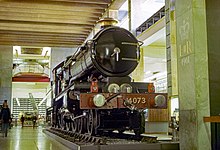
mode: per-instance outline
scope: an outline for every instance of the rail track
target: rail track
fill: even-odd
[[[157,141],[157,137],[142,136],[136,137],[135,135],[129,134],[122,134],[113,132],[109,134],[105,133],[101,136],[93,136],[86,134],[72,133],[74,132],[62,130],[57,128],[49,128],[44,130],[44,134],[45,133],[50,136],[54,139],[58,141],[72,150],[113,150],[117,149],[124,150],[153,150],[151,149],[158,150],[179,150],[179,143],[175,142],[166,142],[162,143]]]
[[[143,135],[137,136],[133,134],[126,134],[114,132],[106,132],[101,135],[103,136],[92,136],[88,134],[82,134],[70,131],[63,130],[58,128],[52,128],[54,127],[46,129],[47,131],[52,133],[64,139],[77,144],[79,145],[88,144],[88,143],[98,145],[105,145],[119,143],[144,143],[142,142],[151,143],[157,143],[157,137],[155,136],[141,136]]]

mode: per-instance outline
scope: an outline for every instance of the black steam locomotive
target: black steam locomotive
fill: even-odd
[[[137,67],[140,57],[140,42],[128,31],[122,28],[113,26],[109,26],[101,30],[95,35],[93,39],[88,41],[78,49],[76,53],[69,57],[54,68],[53,71],[54,78],[53,85],[53,91],[54,95],[53,102],[53,126],[54,126],[75,132],[86,133],[95,135],[117,130],[121,133],[126,130],[133,130],[138,135],[144,132],[144,120],[143,110],[147,108],[157,108],[162,109],[167,107],[167,98],[166,94],[160,93],[154,93],[154,87],[152,83],[133,82],[129,74]]]

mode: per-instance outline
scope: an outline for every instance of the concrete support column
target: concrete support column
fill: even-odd
[[[0,49],[0,82],[0,104],[2,104],[4,100],[8,100],[9,107],[11,106],[12,92],[12,77],[13,59],[13,50],[12,46],[2,46],[1,44]]]
[[[206,17],[207,33],[208,53],[208,65],[209,73],[208,71],[209,77],[209,86],[210,106],[210,116],[215,116],[220,115],[220,68],[219,70],[220,62],[220,36],[219,38],[220,32],[219,28],[220,26],[220,22],[219,18],[220,10],[220,1],[216,0],[207,0],[205,1],[206,5]],[[211,131],[212,149],[215,150],[219,150],[220,148],[220,123],[212,123],[211,126]]]
[[[176,27],[177,36],[176,40],[177,44],[178,79],[178,83],[180,107],[180,149],[185,150],[197,150],[195,149],[203,150],[207,150],[211,149],[210,133],[210,129],[209,124],[203,122],[203,116],[210,116],[210,99],[213,97],[210,97],[209,78],[208,52],[207,45],[206,13],[205,0],[176,0],[175,7],[176,7],[175,11]],[[217,74],[218,78],[219,78],[220,74]]]
[[[178,87],[177,70],[177,58],[176,39],[176,26],[175,13],[175,9],[174,2],[171,1],[173,0],[166,0],[165,8],[166,20],[166,44],[167,68],[168,86],[168,95],[169,97],[173,97],[178,96]]]

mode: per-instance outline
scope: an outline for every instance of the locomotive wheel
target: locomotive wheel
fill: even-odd
[[[93,110],[89,110],[89,111],[87,115],[87,119],[86,117],[87,121],[87,133],[91,135],[93,134],[94,130],[94,119]]]
[[[137,114],[138,122],[137,120],[138,124],[136,124],[140,127],[135,129],[134,128],[134,132],[137,137],[139,137],[143,132],[144,134],[145,128],[145,122],[144,113],[142,112],[138,112]]]
[[[120,129],[118,130],[119,134],[124,134],[122,133],[126,130]]]
[[[72,132],[82,133],[83,127],[83,118],[76,118],[78,119],[73,119],[75,120],[71,119],[72,121],[71,122],[71,126]],[[75,117],[74,115],[73,118]]]
[[[71,122],[67,121],[69,122],[65,122],[65,127],[67,131],[71,131]]]
[[[77,124],[76,119],[73,120],[72,118],[71,121],[71,128],[72,132],[76,132],[77,130]],[[74,118],[74,114],[73,117]]]
[[[82,119],[82,132],[83,134],[87,132],[87,118],[85,117],[80,118]]]
[[[137,137],[140,137],[141,131],[140,129],[134,129],[134,132]]]
[[[98,118],[99,119],[97,110],[93,110],[93,122],[94,130],[94,134],[101,134],[101,131],[98,132],[97,129],[99,125],[100,120],[99,122]]]
[[[58,117],[58,123],[60,128],[64,130],[70,131],[71,129],[71,123],[70,119],[69,119],[65,116],[62,114],[61,113]]]
[[[61,113],[58,117],[58,124],[59,128],[66,130],[65,129],[65,124],[64,119],[62,114]]]
[[[80,133],[82,132],[83,124],[83,119],[81,118],[77,119],[76,118],[77,126],[77,132]]]

